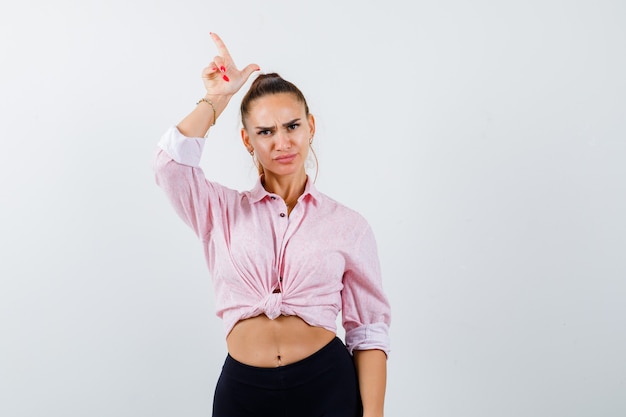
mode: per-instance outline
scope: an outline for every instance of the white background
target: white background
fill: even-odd
[[[213,314],[214,300],[199,241],[177,217],[154,182],[151,163],[159,135],[189,112],[203,93],[199,73],[217,52],[207,34],[213,30],[223,37],[240,67],[254,61],[266,72],[276,71],[302,88],[318,121],[316,144],[321,166],[317,188],[362,213],[370,222],[377,236],[386,289],[394,308],[386,415],[391,416],[474,417],[497,416],[624,416],[626,410],[626,3],[620,0],[568,1],[293,1],[36,1],[3,2],[0,8],[0,176],[0,413],[3,417],[210,416],[213,388],[226,352],[221,323]],[[233,188],[246,189],[254,185],[254,168],[239,139],[238,95],[213,131],[203,164],[207,176]]]

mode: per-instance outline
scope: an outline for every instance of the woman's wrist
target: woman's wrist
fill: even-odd
[[[212,94],[208,91],[201,100],[203,101],[206,100],[210,112],[215,111],[215,122],[226,108],[231,99],[234,95]]]
[[[215,125],[221,114],[224,111],[233,95],[211,94],[207,92],[204,96],[196,102],[196,106],[177,126],[180,132],[187,137],[206,137],[211,126]]]

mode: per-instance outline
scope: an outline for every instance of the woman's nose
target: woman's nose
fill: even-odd
[[[275,137],[276,139],[276,147],[278,150],[282,150],[289,149],[291,145],[291,140],[289,136],[286,132],[282,131],[278,131]]]

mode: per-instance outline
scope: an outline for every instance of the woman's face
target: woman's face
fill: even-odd
[[[254,154],[264,169],[265,175],[286,176],[304,172],[304,164],[307,158],[310,143],[315,131],[314,119],[312,115],[306,115],[304,104],[289,92],[262,96],[251,103],[249,113],[245,120],[247,125],[241,131],[243,143],[249,151],[254,150]]]

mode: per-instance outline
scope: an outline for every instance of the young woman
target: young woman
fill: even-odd
[[[300,90],[277,74],[258,75],[241,102],[241,140],[259,168],[259,181],[250,191],[239,192],[207,180],[199,165],[206,134],[231,100],[258,66],[251,64],[239,71],[222,40],[215,34],[211,34],[219,53],[202,73],[206,94],[187,117],[164,134],[160,142],[155,164],[156,179],[181,217],[194,231],[203,243],[208,267],[214,283],[217,314],[224,322],[228,354],[216,387],[213,409],[213,417],[292,416],[381,417],[383,413],[389,340],[390,307],[383,290],[375,240],[371,228],[362,216],[319,192],[304,170],[315,132],[315,121]],[[345,345],[336,335],[336,320],[340,310],[346,334]]]

